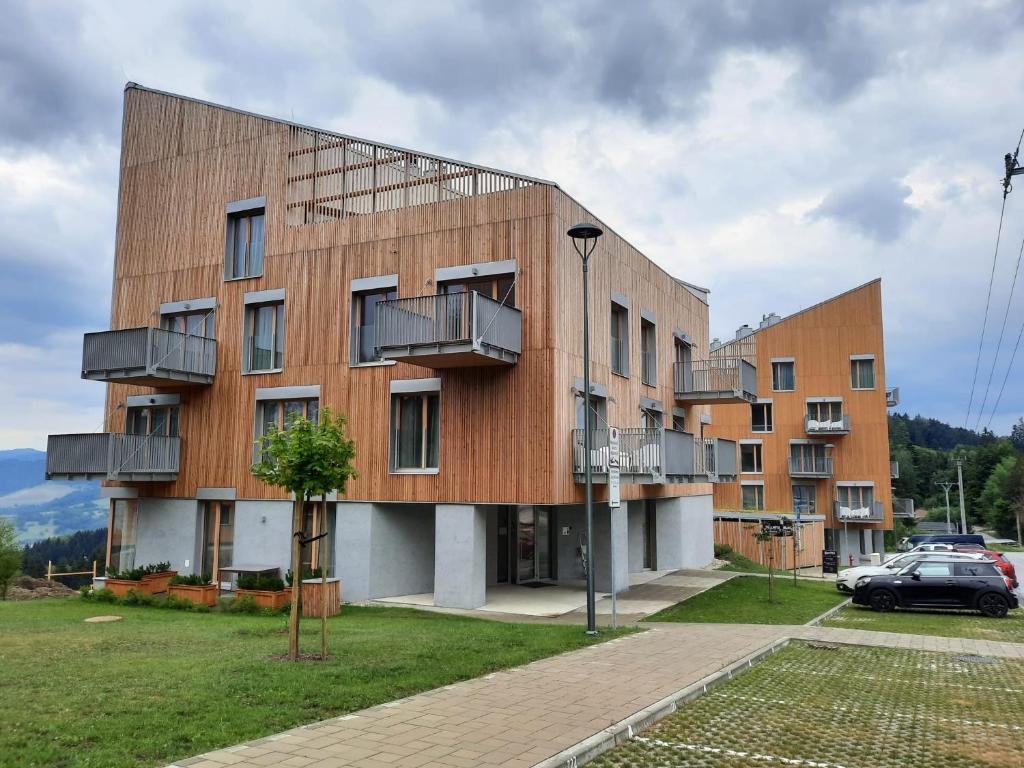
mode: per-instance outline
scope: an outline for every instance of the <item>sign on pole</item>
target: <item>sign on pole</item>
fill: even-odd
[[[608,468],[609,507],[615,509],[619,508],[621,504],[620,495],[620,463],[619,440],[619,429],[611,426],[608,430],[609,449]]]

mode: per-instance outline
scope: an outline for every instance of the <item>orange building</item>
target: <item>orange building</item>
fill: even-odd
[[[884,549],[883,532],[892,528],[891,470],[888,441],[887,408],[898,403],[898,390],[887,389],[885,374],[881,282],[879,278],[785,318],[767,314],[756,330],[744,325],[732,341],[711,345],[712,355],[734,356],[744,354],[756,358],[758,398],[752,403],[714,406],[712,422],[703,434],[738,441],[740,453],[738,482],[714,486],[714,505],[718,519],[730,517],[726,512],[741,512],[732,519],[757,519],[758,513],[794,513],[824,525],[823,547],[838,550],[842,564]],[[804,554],[803,563],[821,563],[820,552]]]

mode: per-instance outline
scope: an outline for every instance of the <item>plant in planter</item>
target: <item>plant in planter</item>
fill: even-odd
[[[240,574],[237,579],[236,586],[236,601],[244,600],[248,595],[258,607],[274,610],[278,610],[289,602],[291,598],[291,590],[285,588],[285,584],[280,577],[267,574]]]
[[[120,572],[112,571],[107,573],[106,587],[117,597],[125,597],[129,591],[134,591],[140,594],[152,595],[167,591],[171,578],[175,576],[178,572],[171,570],[169,561],[137,567]]]
[[[169,597],[180,600],[212,607],[216,605],[219,594],[219,586],[211,581],[211,576],[194,574],[188,576],[176,575],[170,578],[168,590]]]

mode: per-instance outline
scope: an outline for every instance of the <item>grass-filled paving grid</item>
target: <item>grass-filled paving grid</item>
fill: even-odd
[[[803,766],[812,768],[966,768],[1024,765],[1024,661],[892,649],[794,644],[691,703],[621,747],[602,755],[589,765],[604,768],[736,768],[776,766]]]
[[[865,607],[851,605],[841,610],[825,622],[825,626],[846,629],[854,629],[999,641],[1024,643],[1024,609],[1012,609],[1004,619],[994,619],[972,612],[908,610],[880,613]]]

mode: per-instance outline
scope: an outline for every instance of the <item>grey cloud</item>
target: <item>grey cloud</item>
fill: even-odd
[[[77,6],[67,7],[56,3],[31,6],[15,2],[0,2],[0,12],[3,18],[0,30],[0,147],[42,146],[69,140],[90,140],[99,136],[115,138],[120,127],[119,94],[116,89],[117,75],[84,44]]]
[[[855,229],[864,235],[879,242],[889,242],[899,238],[919,213],[905,201],[912,192],[911,188],[896,180],[876,177],[861,181],[831,192],[818,207],[808,214],[810,220],[831,219]]]

